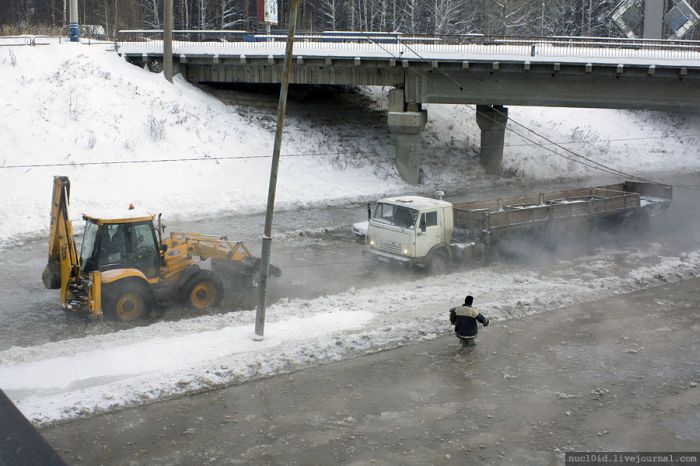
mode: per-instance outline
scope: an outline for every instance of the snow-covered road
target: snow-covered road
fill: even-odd
[[[476,294],[478,306],[497,324],[501,321],[700,275],[700,250],[677,257],[659,257],[659,245],[652,244],[645,250],[602,250],[593,256],[555,262],[538,267],[522,265],[502,264],[409,282],[374,287],[311,299],[282,300],[268,309],[267,338],[262,342],[252,342],[254,311],[214,315],[174,322],[163,322],[113,333],[26,347],[16,347],[0,352],[0,385],[32,422],[43,424],[154,401],[295,370],[312,365],[348,358],[421,340],[432,339],[449,332],[446,309],[461,302],[465,293]]]

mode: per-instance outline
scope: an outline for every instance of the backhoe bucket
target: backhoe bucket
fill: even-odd
[[[60,261],[57,259],[53,259],[48,262],[42,274],[42,280],[44,284],[47,289],[60,289],[61,285],[60,266]]]

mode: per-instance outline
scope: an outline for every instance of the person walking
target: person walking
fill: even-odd
[[[450,309],[450,323],[455,326],[455,335],[459,338],[463,348],[472,345],[478,333],[477,321],[485,327],[489,325],[489,319],[480,313],[477,309],[472,306],[474,300],[473,296],[469,295],[465,299],[464,305]]]

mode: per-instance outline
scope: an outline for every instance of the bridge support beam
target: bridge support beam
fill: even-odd
[[[497,175],[501,174],[501,164],[503,156],[504,147],[505,131],[508,118],[508,109],[502,106],[477,105],[477,112],[476,119],[478,125],[481,130],[481,139],[480,162],[485,169],[487,173]]]
[[[421,138],[421,133],[427,122],[427,110],[420,110],[415,111],[395,112],[390,111],[388,115],[388,122],[393,143],[395,147],[395,165],[402,179],[411,184],[419,184],[420,153],[418,149]]]

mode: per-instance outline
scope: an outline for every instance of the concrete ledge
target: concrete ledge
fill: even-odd
[[[427,122],[427,110],[422,110],[418,112],[388,112],[388,124],[392,132],[400,134],[418,134],[425,126]]]

